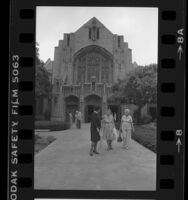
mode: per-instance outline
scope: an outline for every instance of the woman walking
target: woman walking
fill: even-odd
[[[107,150],[109,150],[113,149],[112,146],[112,142],[115,138],[114,132],[114,128],[115,128],[113,116],[110,109],[109,108],[103,118],[103,138],[106,140],[108,148],[107,146]]]
[[[130,110],[129,109],[125,109],[124,111],[124,115],[122,116],[121,123],[121,136],[123,140],[123,148],[129,149],[130,145],[131,137],[132,130],[134,133],[134,129],[133,122],[132,118],[130,114]]]
[[[73,121],[73,116],[71,112],[69,114],[69,119],[70,129],[72,127]]]
[[[93,152],[95,154],[99,154],[99,152],[97,150],[97,144],[99,140],[100,142],[100,134],[99,134],[101,126],[101,120],[99,115],[100,109],[100,107],[95,107],[93,114],[92,112],[91,121],[91,125],[90,129],[91,135],[91,145],[90,152],[90,156],[93,156]]]

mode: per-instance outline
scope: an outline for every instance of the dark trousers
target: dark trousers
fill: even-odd
[[[81,120],[77,120],[76,122],[77,128],[81,128]]]
[[[81,128],[81,120],[77,120],[77,128]]]
[[[92,142],[91,145],[90,153],[98,151],[97,150],[97,143],[99,142]]]

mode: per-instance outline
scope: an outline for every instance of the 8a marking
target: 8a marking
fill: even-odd
[[[180,152],[180,148],[182,144],[181,141],[181,137],[183,133],[184,132],[180,129],[181,130],[176,130],[176,136],[178,136],[176,144],[178,147],[178,154]]]
[[[182,57],[183,51],[183,50],[182,46],[184,42],[184,34],[183,33],[184,29],[182,29],[184,28],[180,29],[177,31],[178,35],[177,39],[178,47],[177,53],[178,53],[179,58],[180,62]]]

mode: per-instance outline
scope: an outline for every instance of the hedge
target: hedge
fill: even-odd
[[[70,128],[70,124],[68,122],[58,121],[36,121],[35,124],[35,129],[47,129],[51,131],[55,131],[66,130]]]

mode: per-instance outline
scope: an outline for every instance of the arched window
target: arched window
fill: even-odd
[[[104,82],[109,83],[113,78],[111,72],[111,71],[113,64],[112,55],[104,49],[95,45],[91,45],[80,50],[75,56],[75,60],[74,61],[75,65],[75,70],[74,77],[75,83],[82,83],[86,82],[88,83],[92,83],[92,77],[95,77],[96,83]]]

